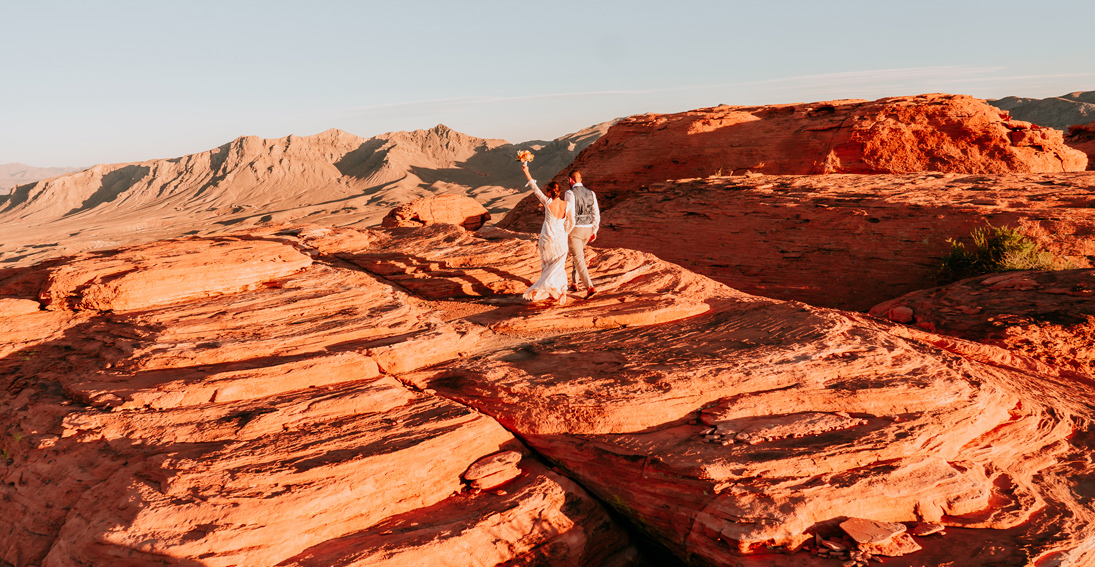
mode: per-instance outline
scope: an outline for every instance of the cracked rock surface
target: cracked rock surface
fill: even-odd
[[[695,565],[824,565],[829,560],[801,551],[821,537],[834,542],[845,520],[946,527],[948,535],[907,535],[922,549],[886,559],[888,565],[1091,564],[1095,514],[1090,509],[1091,385],[1019,353],[848,312],[749,295],[640,251],[592,248],[591,274],[600,293],[559,307],[530,305],[518,297],[537,272],[535,238],[495,228],[476,233],[442,224],[420,228],[338,229],[301,225],[247,230],[226,236],[168,241],[0,271],[0,297],[41,306],[0,312],[0,476],[0,562],[18,566],[117,565],[662,565],[661,550]],[[291,258],[294,268],[271,272],[258,259]],[[192,277],[167,277],[183,266]]]

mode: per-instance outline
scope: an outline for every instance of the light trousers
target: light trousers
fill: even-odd
[[[591,279],[588,273],[588,269],[584,251],[585,247],[593,233],[593,227],[574,227],[569,234],[568,241],[572,268],[571,273],[573,282],[577,286],[580,279],[587,288],[592,287]]]

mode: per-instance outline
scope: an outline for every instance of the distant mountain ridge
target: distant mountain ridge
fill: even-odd
[[[204,234],[270,222],[321,222],[334,226],[373,226],[394,206],[437,193],[471,195],[496,213],[507,210],[528,191],[514,154],[521,149],[533,150],[532,174],[547,181],[612,125],[607,122],[552,140],[512,144],[504,140],[476,138],[440,125],[428,130],[402,131],[365,138],[334,129],[316,135],[266,139],[248,135],[208,151],[177,158],[95,166],[79,172],[19,186],[9,195],[0,195],[0,263],[27,263],[69,252],[189,234]]]
[[[17,186],[54,177],[79,170],[81,168],[67,167],[40,168],[19,163],[0,164],[0,194],[6,193]]]
[[[1056,97],[1042,99],[1026,98],[1012,96],[986,101],[991,105],[1009,112],[1013,118],[1043,126],[1053,128],[1067,132],[1069,126],[1089,123],[1095,120],[1095,91],[1079,91]]]

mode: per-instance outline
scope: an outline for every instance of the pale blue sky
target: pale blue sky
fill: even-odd
[[[1095,88],[1095,43],[1090,39],[1095,6],[1092,0],[825,1],[821,0],[713,1],[466,1],[308,2],[205,0],[72,2],[0,0],[0,163],[19,162],[36,166],[78,166],[174,157],[207,150],[245,134],[273,138],[338,128],[364,137],[443,124],[471,135],[516,141],[550,139],[611,118],[646,112],[673,112],[720,104],[760,104],[950,92],[992,98],[1014,95],[1039,98]]]

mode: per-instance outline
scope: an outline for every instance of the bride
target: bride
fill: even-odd
[[[540,190],[530,173],[526,162],[522,162],[522,169],[535,196],[544,206],[545,217],[539,239],[538,248],[541,260],[541,276],[523,295],[525,299],[535,302],[548,298],[555,299],[560,306],[566,303],[567,276],[565,269],[568,247],[568,235],[575,223],[575,211],[573,203],[563,200],[561,186],[552,180],[546,187],[546,194]]]

